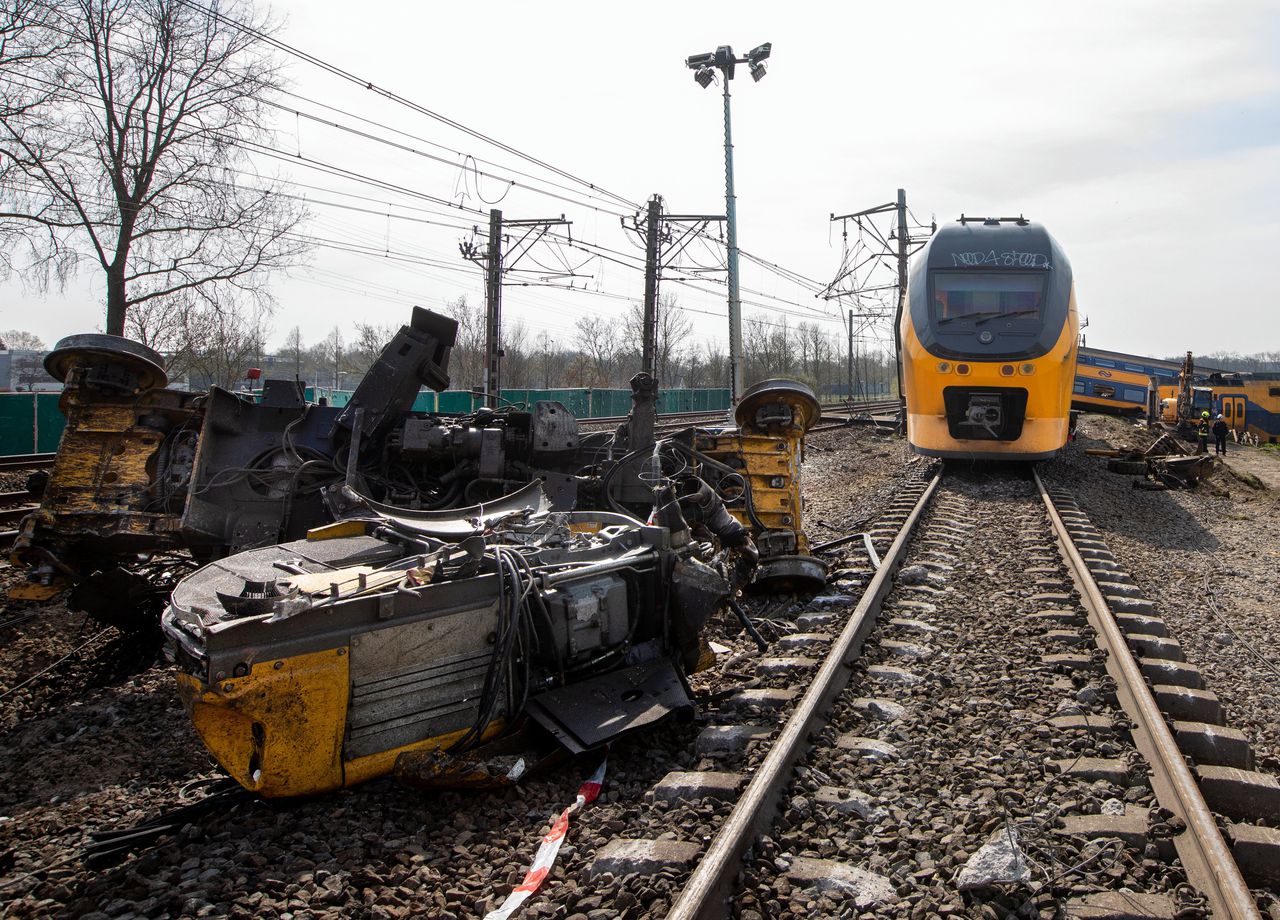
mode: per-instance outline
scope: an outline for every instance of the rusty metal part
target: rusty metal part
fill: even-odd
[[[723,493],[736,491],[728,482],[739,477],[743,503],[729,509],[751,531],[761,558],[752,590],[820,590],[825,583],[825,563],[811,556],[807,536],[803,528],[800,488],[803,438],[821,416],[820,406],[809,387],[790,380],[766,380],[748,389],[734,412],[739,428],[697,434],[694,447],[730,475],[721,479]]]
[[[109,379],[113,389],[135,392],[166,386],[168,382],[163,357],[152,349],[138,342],[119,336],[96,333],[69,335],[60,340],[44,359],[44,367],[51,376],[60,382],[66,382],[76,369],[92,367],[112,371],[102,379]]]
[[[904,555],[910,537],[941,480],[941,470],[933,477],[901,528],[838,638],[832,645],[822,665],[768,753],[667,915],[667,920],[701,920],[726,917],[729,913],[728,897],[743,854],[769,826],[785,789],[792,779],[794,765],[809,747],[811,737],[839,694],[847,687],[862,643],[873,627],[883,602],[892,587],[892,577]]]
[[[812,556],[802,555],[781,555],[762,560],[757,569],[752,585],[753,590],[805,592],[818,592],[826,585],[826,566],[823,561]]]
[[[1259,920],[1256,904],[1177,744],[1101,592],[1075,546],[1058,511],[1038,473],[1033,471],[1039,493],[1103,648],[1108,652],[1107,668],[1117,685],[1117,695],[1124,710],[1134,722],[1132,732],[1134,743],[1152,768],[1151,781],[1159,802],[1185,822],[1185,830],[1172,839],[1190,880],[1209,900],[1214,917]]]

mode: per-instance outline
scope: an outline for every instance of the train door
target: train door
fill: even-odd
[[[1221,412],[1225,421],[1229,428],[1241,434],[1245,432],[1246,417],[1246,398],[1242,395],[1225,395],[1221,396]]]

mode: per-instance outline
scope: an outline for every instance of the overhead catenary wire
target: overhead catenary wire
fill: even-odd
[[[407,197],[438,206],[442,211],[480,216],[485,212],[445,198],[371,175],[298,154],[301,150],[291,154],[278,145],[254,141],[251,152],[283,162],[301,164],[320,173],[367,185],[394,195]],[[466,268],[456,269],[442,256],[406,252],[403,247],[394,248],[384,245],[341,243],[333,238],[316,235],[294,234],[296,239],[339,251],[347,251],[357,255],[419,265],[462,276],[466,276]],[[744,305],[780,314],[826,322],[836,322],[835,317],[814,310],[812,306],[774,294],[747,288],[745,292],[754,294],[758,299],[744,301]],[[817,284],[813,280],[799,273],[751,253],[743,253],[745,259],[786,281],[804,289]],[[610,257],[615,264],[637,272],[642,268],[642,261],[598,244],[585,244],[578,239],[572,243],[587,252],[594,247],[597,258]],[[412,218],[383,210],[360,209],[356,206],[301,196],[294,196],[323,208],[334,208],[412,223]],[[716,297],[717,292],[691,283],[698,277],[697,268],[713,270],[711,266],[699,266],[694,269],[675,267],[671,269],[672,281],[685,284],[689,290]],[[299,187],[323,190],[323,186],[298,182],[290,178],[280,178],[272,181],[295,184]],[[583,195],[592,198],[606,191],[587,181]],[[328,188],[330,194],[361,198],[352,192]],[[688,312],[714,316],[722,315],[710,310],[689,308]],[[638,298],[623,295],[616,298],[633,304]],[[409,208],[414,206],[402,203],[388,203],[388,207]],[[633,207],[634,203],[608,193],[614,199]],[[461,229],[461,224],[440,224],[444,228]],[[599,210],[599,205],[577,202],[582,206]],[[718,279],[703,279],[712,284],[723,285]],[[694,277],[679,277],[682,272],[694,272]],[[723,243],[708,234],[707,238],[718,244]],[[785,328],[784,324],[769,323],[776,328]],[[424,226],[430,226],[430,221],[419,219]],[[572,181],[583,182],[577,177],[571,177]],[[580,271],[586,264],[581,263],[577,267]],[[601,297],[610,292],[600,291]]]
[[[193,0],[177,0],[182,3],[218,21],[243,31],[258,41],[314,66],[337,77],[414,111],[571,181],[603,194],[633,209],[640,206],[629,199],[483,133],[348,71],[330,62],[320,58]]]

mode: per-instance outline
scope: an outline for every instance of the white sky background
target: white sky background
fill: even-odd
[[[841,259],[839,233],[827,217],[889,201],[902,186],[916,218],[1024,214],[1047,225],[1070,257],[1090,345],[1153,355],[1280,349],[1280,321],[1272,304],[1280,224],[1280,2],[942,2],[805,4],[753,3],[367,3],[289,0],[273,8],[287,20],[279,38],[318,57],[638,203],[659,191],[675,213],[723,213],[722,106],[718,88],[700,89],[682,60],[726,42],[739,54],[766,40],[774,44],[767,77],[755,84],[742,66],[732,86],[740,245],[744,249],[825,282]],[[481,269],[461,259],[456,245],[481,218],[288,164],[260,159],[260,168],[324,189],[294,189],[316,200],[345,202],[381,212],[371,216],[315,203],[307,234],[429,260],[427,265],[316,248],[306,268],[275,279],[271,342],[277,345],[295,324],[312,344],[336,324],[405,322],[412,304],[437,307],[461,294],[482,299]],[[417,137],[397,141],[446,158],[444,165],[285,114],[279,121],[278,148],[484,211],[474,177],[447,148],[543,176],[545,171],[291,58],[292,91],[345,111],[327,116],[354,127],[353,113]],[[575,284],[600,293],[509,286],[503,294],[506,317],[571,343],[574,318],[587,312],[619,316],[642,292],[641,273],[593,259]],[[42,295],[11,281],[0,284],[0,328],[28,328],[48,341],[102,327],[103,285],[90,273],[68,292]],[[511,219],[567,215],[575,237],[641,256],[612,214],[514,188],[499,205]],[[742,286],[794,302],[788,324],[814,315],[840,335],[837,306],[744,261]],[[696,338],[726,338],[723,297],[666,284],[695,320]],[[478,190],[490,201],[502,194],[503,183],[481,177]],[[284,97],[283,104],[324,115],[314,104]],[[407,222],[401,215],[443,221],[446,227]],[[563,250],[571,265],[588,260],[583,252]],[[532,255],[555,266],[556,255],[542,248]],[[715,255],[704,248],[692,254],[708,265]],[[602,209],[628,210],[596,198]]]

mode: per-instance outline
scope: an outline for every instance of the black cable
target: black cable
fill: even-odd
[[[736,598],[728,597],[728,605],[748,634],[755,642],[759,651],[766,651],[769,645],[762,637]]]

